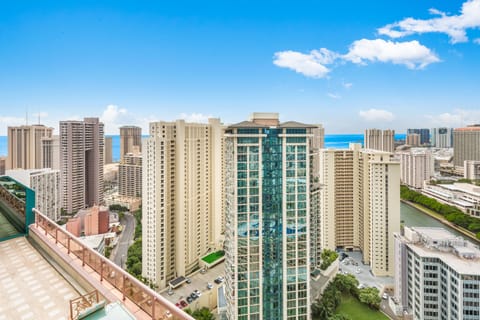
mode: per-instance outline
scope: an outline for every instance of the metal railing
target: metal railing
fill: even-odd
[[[91,308],[100,303],[99,296],[99,294],[97,290],[88,293],[77,298],[73,299],[70,300],[70,319],[74,320],[78,319],[81,313],[90,308]]]
[[[194,318],[184,312],[169,301],[109,260],[84,244],[76,237],[68,231],[63,229],[53,221],[37,210],[33,209],[35,216],[35,227],[40,230],[40,228],[44,230],[45,235],[49,235],[55,240],[55,244],[59,244],[67,249],[68,254],[73,254],[82,262],[82,266],[88,265],[98,273],[101,282],[106,281],[122,293],[123,300],[128,299],[140,308],[154,320],[159,320],[170,319],[174,320],[181,319],[194,320]]]

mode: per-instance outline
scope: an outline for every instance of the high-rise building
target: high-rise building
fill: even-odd
[[[480,180],[480,161],[466,160],[464,163],[464,177],[465,179],[476,180]]]
[[[8,127],[8,152],[6,169],[38,169],[43,168],[41,155],[42,153],[42,147],[41,142],[42,138],[48,138],[52,137],[53,128],[48,127],[38,124],[40,125],[27,125],[16,127]]]
[[[416,147],[420,146],[420,135],[416,133],[409,133],[411,134],[407,134],[406,139],[406,144],[412,146],[412,147]]]
[[[319,269],[321,264],[320,227],[320,190],[322,187],[319,180],[320,168],[320,162],[319,158],[320,154],[320,150],[324,147],[324,129],[321,124],[317,124],[317,128],[311,128],[312,138],[308,140],[310,144],[309,149],[310,182],[309,188],[310,198],[310,251],[311,269],[315,268]]]
[[[377,276],[393,276],[394,271],[393,252],[393,233],[399,231],[400,219],[399,178],[400,172],[399,163],[393,160],[393,155],[387,152],[371,150],[362,150],[359,144],[351,144],[349,149],[321,149],[320,154],[320,183],[322,187],[320,191],[320,247],[334,250],[339,247],[346,249],[361,250],[363,255],[363,262],[370,265],[372,273]]]
[[[365,149],[376,150],[390,152],[394,153],[394,139],[395,131],[393,130],[368,129],[367,129],[366,128],[364,135],[364,145]]]
[[[109,164],[113,162],[112,155],[112,137],[105,137],[105,146],[104,155],[105,159],[104,160],[104,164]]]
[[[423,149],[412,149],[409,151],[400,153],[400,169],[401,183],[405,184],[410,187],[414,188],[419,189],[423,188],[424,181],[430,180],[434,173],[434,158],[431,153],[427,150]]]
[[[60,219],[62,201],[61,200],[62,194],[60,184],[60,171],[47,168],[43,169],[29,169],[27,170],[23,169],[7,170],[7,175],[35,191],[35,207],[40,210],[52,220],[57,221]]]
[[[0,175],[4,175],[5,174],[6,166],[6,157],[0,157]]]
[[[125,154],[134,152],[134,146],[138,146],[140,152],[142,151],[141,142],[141,128],[134,126],[121,126],[120,129],[120,162],[123,162],[123,158]]]
[[[420,145],[428,145],[430,142],[430,130],[428,129],[423,128],[421,129],[407,129],[407,135],[412,134],[419,134],[420,136]]]
[[[480,160],[480,124],[476,124],[478,125],[473,125],[462,128],[458,128],[454,129],[454,165],[457,166],[464,167],[464,160]]]
[[[60,170],[60,139],[58,135],[56,135],[49,137],[45,137],[41,139],[41,162],[43,168],[50,168],[56,170]]]
[[[138,153],[128,153],[124,155],[123,162],[120,163],[118,176],[119,178],[119,196],[136,197],[141,197],[142,193],[142,154]]]
[[[279,123],[278,113],[254,113],[249,120],[228,127],[226,133],[226,225],[225,258],[227,314],[227,319],[310,319],[310,287],[309,283],[310,263],[310,200],[311,154],[310,150],[313,133],[319,127],[293,122]]]
[[[150,123],[150,137],[144,140],[143,150],[142,225],[142,275],[162,288],[166,287],[169,281],[189,274],[199,268],[199,259],[212,250],[222,249],[222,218],[224,202],[223,174],[224,170],[223,155],[224,128],[219,119],[209,119],[208,124],[186,123],[183,119],[172,122],[158,122]]]
[[[453,146],[453,129],[451,128],[442,127],[438,128],[432,128],[431,131],[431,144],[433,147],[442,148],[452,148]]]
[[[104,158],[103,154],[104,150],[104,125],[100,122],[98,118],[85,118],[84,121],[60,121],[60,140],[61,152],[60,161],[62,178],[63,200],[63,208],[70,213],[74,213],[83,208],[103,203],[103,180]]]
[[[421,320],[453,319],[480,319],[480,302],[479,298],[480,278],[480,252],[477,247],[460,237],[454,235],[442,228],[415,227],[405,227],[403,234],[395,233],[395,258],[397,267],[395,274],[395,296],[401,306],[398,311],[400,315],[409,314],[415,319]]]

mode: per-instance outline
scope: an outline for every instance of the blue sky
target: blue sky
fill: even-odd
[[[4,1],[0,2],[0,135],[6,135],[6,126],[24,124],[27,110],[30,124],[41,114],[41,122],[56,128],[59,120],[98,116],[105,122],[107,133],[118,133],[118,126],[128,124],[142,125],[146,134],[149,121],[184,118],[190,121],[203,121],[210,116],[219,117],[226,123],[240,122],[254,111],[278,111],[282,119],[324,124],[327,133],[357,133],[366,128],[392,128],[401,133],[409,127],[462,126],[480,121],[479,93],[480,67],[480,0],[460,1],[259,1],[194,1]]]

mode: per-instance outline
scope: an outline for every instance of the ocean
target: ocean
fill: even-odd
[[[349,143],[363,143],[364,135],[362,134],[330,134],[325,136],[325,148],[333,148],[335,149],[348,148]],[[120,135],[106,135],[112,138],[112,156],[114,162],[119,161],[120,157]],[[8,141],[7,136],[0,136],[0,156],[6,156],[8,148]],[[395,140],[405,140],[405,134],[395,134]]]

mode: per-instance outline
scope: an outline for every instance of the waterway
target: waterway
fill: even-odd
[[[413,227],[441,227],[458,236],[461,236],[466,239],[472,241],[459,232],[442,223],[419,210],[402,202],[401,202],[400,206],[401,218],[406,226]]]

